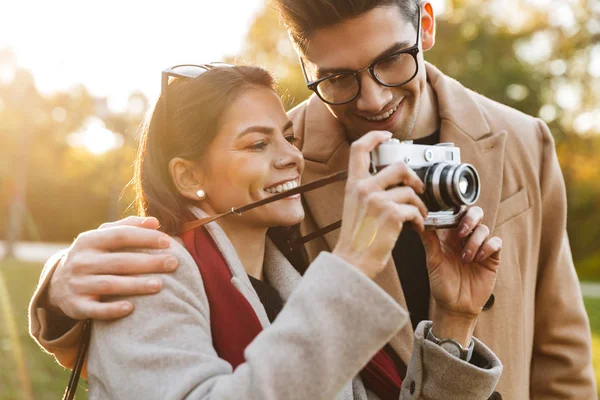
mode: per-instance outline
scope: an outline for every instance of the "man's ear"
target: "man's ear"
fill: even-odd
[[[204,179],[204,173],[198,162],[176,157],[169,162],[169,172],[173,183],[178,193],[187,198],[196,201],[200,200],[197,193],[199,189],[203,189]]]
[[[422,45],[423,51],[427,51],[431,49],[435,43],[436,25],[435,19],[435,15],[432,4],[428,1],[423,3],[421,13],[421,31]]]

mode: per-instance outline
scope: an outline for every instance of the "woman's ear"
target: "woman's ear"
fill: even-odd
[[[199,190],[203,189],[204,179],[204,173],[198,162],[176,157],[169,162],[169,172],[173,183],[178,193],[187,198],[196,201],[201,200],[198,195]]]

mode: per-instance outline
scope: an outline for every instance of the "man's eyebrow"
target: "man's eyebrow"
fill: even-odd
[[[378,55],[372,60],[378,60],[392,54],[393,53],[412,46],[411,42],[405,41],[396,42]],[[321,77],[338,73],[354,71],[354,70],[347,68],[321,68],[323,69],[316,68],[316,76],[320,78]]]
[[[237,138],[239,139],[240,138],[245,135],[249,133],[261,133],[265,134],[270,135],[274,133],[274,129],[270,127],[257,125],[253,125],[253,126],[248,127],[238,134]],[[282,132],[284,132],[291,128],[293,126],[293,122],[294,121],[290,120],[282,127]]]

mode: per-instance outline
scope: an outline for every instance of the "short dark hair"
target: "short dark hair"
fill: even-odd
[[[272,4],[279,14],[282,21],[286,27],[293,43],[302,54],[306,52],[310,35],[316,30],[337,24],[349,19],[358,17],[378,7],[396,5],[405,19],[417,29],[418,0],[271,0]]]
[[[184,222],[195,219],[189,210],[190,201],[179,194],[172,181],[169,170],[169,163],[175,156],[191,160],[200,160],[216,136],[222,122],[221,117],[236,98],[254,87],[265,87],[275,91],[275,80],[269,72],[259,67],[243,66],[213,68],[195,78],[177,78],[168,85],[168,105],[166,127],[164,117],[164,96],[160,96],[152,113],[147,120],[142,130],[135,168],[133,183],[136,193],[136,202],[138,214],[142,216],[155,216],[159,221],[161,230],[172,235],[181,233]]]

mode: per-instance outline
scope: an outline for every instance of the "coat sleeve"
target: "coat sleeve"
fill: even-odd
[[[466,362],[452,355],[438,345],[426,339],[426,334],[432,325],[432,321],[422,321],[416,329],[413,352],[402,387],[400,400],[444,400],[451,399],[474,400],[486,400],[493,394],[503,369],[501,362],[490,349],[474,337],[475,346],[471,363]]]
[[[79,322],[64,316],[57,315],[48,309],[45,304],[46,291],[53,273],[56,268],[64,258],[67,250],[65,249],[52,256],[46,263],[42,271],[38,285],[30,302],[29,309],[29,333],[42,349],[48,353],[52,354],[61,365],[68,368],[72,368],[76,356],[78,343],[83,327],[83,322]],[[85,378],[86,374],[85,366],[82,374]]]
[[[94,321],[88,363],[90,398],[129,399],[133,398],[160,399],[332,399],[363,367],[368,361],[407,321],[407,313],[394,299],[358,270],[330,253],[323,253],[315,260],[296,288],[273,324],[262,331],[245,350],[245,362],[233,371],[231,365],[217,355],[211,340],[209,306],[198,270],[192,258],[179,243],[172,241],[170,252],[179,258],[180,266],[173,274],[155,275],[163,280],[163,289],[156,295],[129,297],[136,309],[129,317],[111,321]]]
[[[590,327],[572,257],[566,229],[567,201],[564,181],[555,150],[553,138],[546,124],[539,120],[539,126],[543,149],[540,183],[541,191],[541,234],[535,306],[535,318],[534,343],[531,366],[531,397],[535,399],[562,399],[566,398],[593,399],[597,397],[592,361]]]

